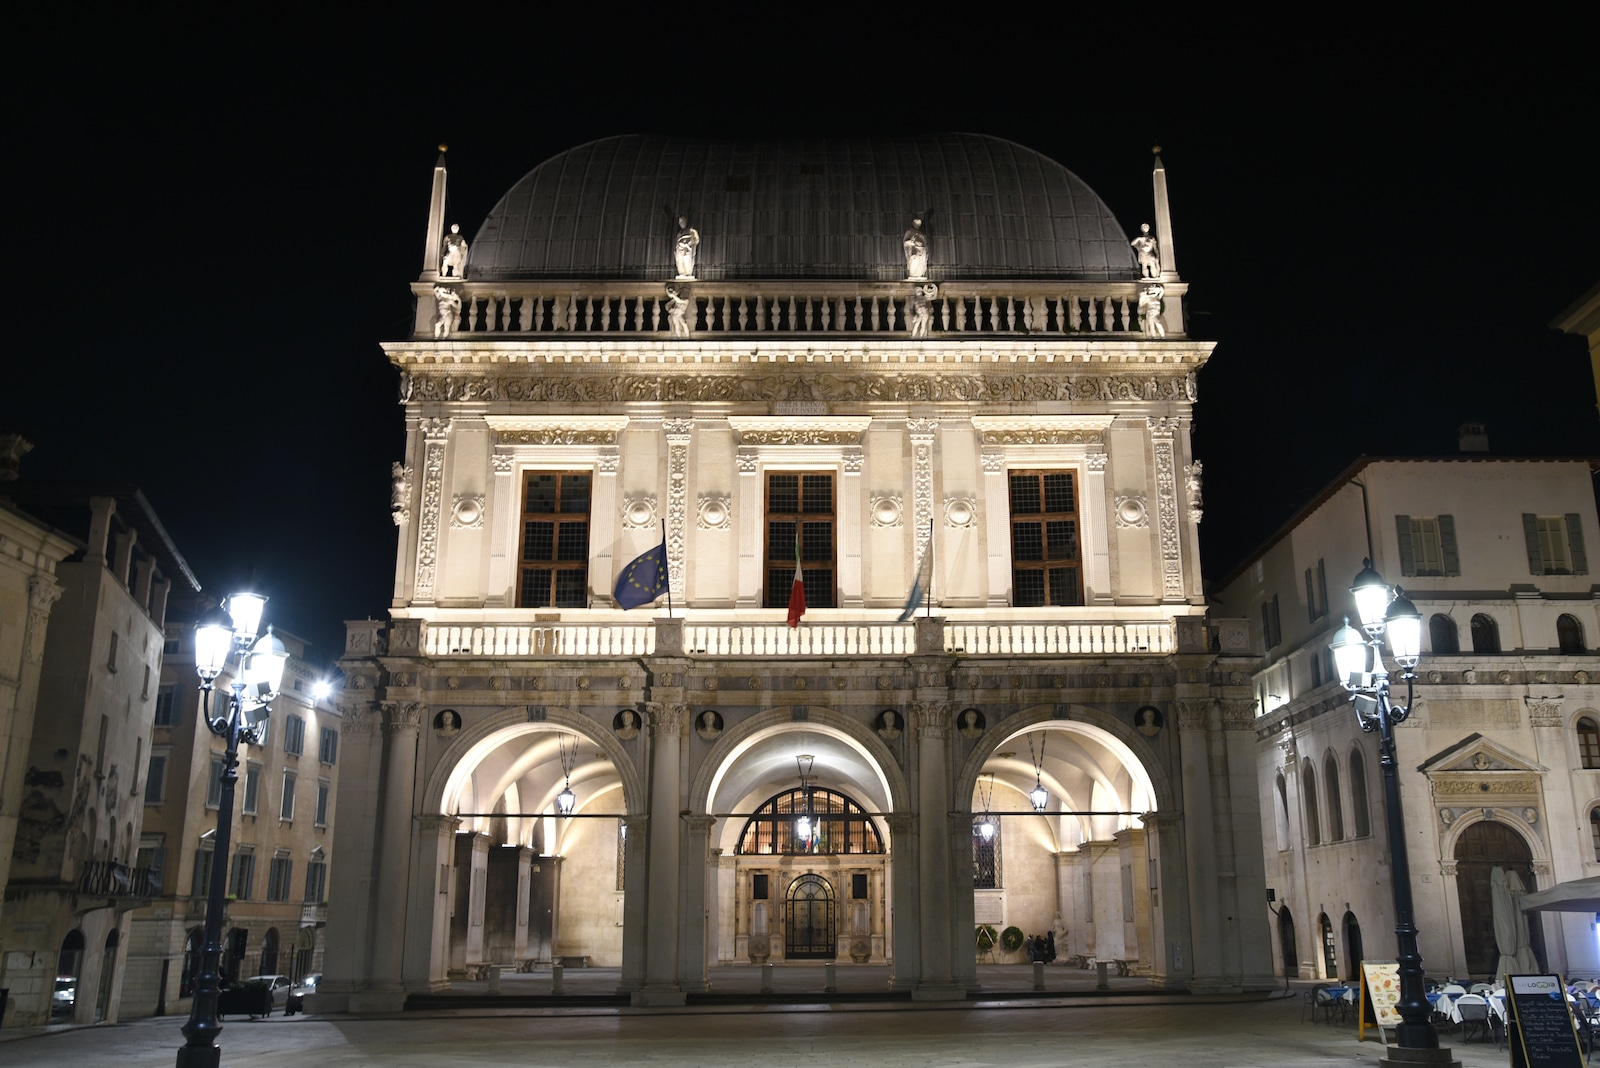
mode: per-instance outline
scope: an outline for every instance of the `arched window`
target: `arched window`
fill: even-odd
[[[199,973],[204,943],[204,928],[194,927],[188,933],[185,944],[179,990],[179,997],[193,996],[194,983]]]
[[[1596,862],[1600,862],[1600,807],[1596,807],[1590,811],[1591,837]]]
[[[1290,829],[1286,781],[1281,772],[1276,777],[1276,795],[1275,816],[1277,847],[1280,851],[1290,848]]]
[[[1329,841],[1342,841],[1344,837],[1342,802],[1338,766],[1334,753],[1330,751],[1326,755],[1324,765],[1325,788],[1327,792],[1327,820]]]
[[[815,787],[790,789],[767,800],[747,822],[741,836],[738,853],[748,855],[825,854],[875,854],[883,852],[880,836],[874,823],[857,802],[840,793]]]
[[[263,938],[260,959],[260,969],[258,974],[274,974],[278,973],[279,935],[277,929],[273,927],[267,929]]]
[[[1586,652],[1586,647],[1582,624],[1576,617],[1570,614],[1563,614],[1558,617],[1557,624],[1559,652],[1573,654]]]
[[[1459,644],[1458,629],[1454,620],[1443,614],[1435,614],[1429,620],[1429,630],[1431,650],[1434,654],[1452,654],[1459,653]]]
[[[1481,613],[1473,616],[1471,622],[1471,633],[1474,653],[1497,653],[1501,651],[1497,625],[1492,617]]]
[[[1600,769],[1600,727],[1594,719],[1585,716],[1578,719],[1576,725],[1576,731],[1581,764],[1584,769]]]
[[[1305,807],[1305,835],[1307,843],[1314,846],[1321,842],[1314,763],[1308,758],[1302,762],[1301,786]]]
[[[1359,748],[1352,748],[1349,758],[1349,778],[1354,820],[1353,829],[1355,837],[1366,837],[1370,835],[1370,822],[1364,766],[1364,758]]]
[[[974,868],[974,889],[1001,889],[1001,817],[982,814],[973,816],[972,844]]]

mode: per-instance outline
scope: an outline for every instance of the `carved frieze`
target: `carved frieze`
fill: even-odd
[[[687,473],[692,420],[685,418],[663,420],[663,427],[668,447],[668,482],[666,534],[669,580],[672,589],[685,591],[685,559],[687,520]]]
[[[1460,779],[1435,781],[1434,786],[1435,794],[1456,796],[1465,795],[1492,795],[1496,796],[1530,794],[1535,794],[1538,784],[1532,780],[1522,780],[1504,779],[1491,781]]]
[[[1036,430],[1021,429],[1017,430],[987,430],[982,433],[981,440],[984,445],[1097,445],[1103,442],[1103,432],[1095,430],[1056,430],[1040,429]]]
[[[795,428],[786,430],[745,431],[738,436],[741,445],[860,445],[861,434],[857,432],[819,429]]]
[[[914,558],[919,561],[927,550],[927,542],[931,532],[933,484],[933,443],[938,424],[933,419],[910,419],[906,425],[911,444],[912,463],[913,515],[914,528],[913,536],[916,547]]]
[[[537,429],[499,431],[496,435],[497,443],[504,445],[614,445],[617,441],[617,431],[611,430],[585,429],[553,426]]]

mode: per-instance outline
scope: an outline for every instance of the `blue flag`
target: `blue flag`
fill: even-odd
[[[651,603],[667,590],[669,581],[665,541],[641,554],[624,567],[614,589],[614,597],[620,608],[629,609]]]
[[[930,545],[924,552],[904,608],[897,620],[902,623],[910,620],[918,608],[922,605],[931,582],[931,574],[932,554]]]

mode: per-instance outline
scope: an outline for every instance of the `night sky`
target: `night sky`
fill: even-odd
[[[937,12],[900,6],[882,21],[823,8],[766,17],[759,8],[584,9],[461,6],[340,31],[277,8],[260,24],[160,23],[147,14],[95,15],[93,26],[16,23],[8,80],[14,204],[10,329],[0,373],[0,428],[31,439],[24,478],[106,479],[140,484],[207,590],[221,594],[253,574],[274,623],[314,641],[313,660],[338,656],[345,618],[380,617],[389,608],[394,560],[388,468],[404,447],[395,375],[377,345],[408,332],[436,145],[449,142],[451,216],[468,236],[514,180],[552,154],[597,137],[629,132],[778,137],[963,130],[1010,138],[1064,163],[1099,192],[1130,234],[1151,217],[1150,146],[1164,147],[1179,270],[1191,286],[1192,332],[1220,343],[1201,377],[1194,446],[1205,467],[1204,561],[1208,577],[1219,578],[1358,454],[1450,454],[1460,422],[1484,421],[1496,454],[1600,456],[1600,428],[1584,342],[1546,324],[1600,278],[1594,19],[1446,28],[1367,14],[1354,26],[1209,21],[1178,25],[1128,4],[1109,22],[1086,21],[1069,6]]]

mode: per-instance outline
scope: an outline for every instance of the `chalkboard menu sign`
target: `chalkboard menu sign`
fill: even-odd
[[[1566,1000],[1564,983],[1559,975],[1510,975],[1508,979],[1507,999],[1513,1068],[1582,1068],[1582,1057],[1575,1025]]]

